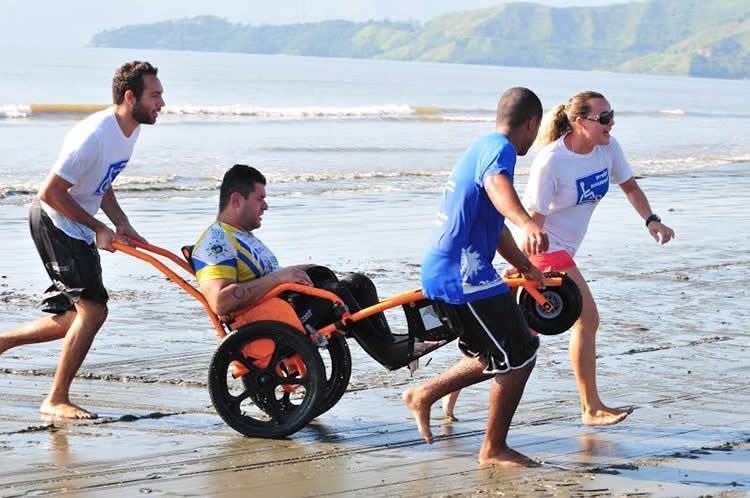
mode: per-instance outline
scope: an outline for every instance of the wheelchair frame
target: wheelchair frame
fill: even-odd
[[[201,303],[221,341],[209,366],[209,392],[216,411],[232,428],[249,437],[279,438],[289,436],[335,405],[344,393],[348,384],[352,364],[346,338],[357,323],[378,313],[403,305],[409,325],[408,361],[414,360],[439,348],[456,338],[459,332],[446,316],[439,317],[448,335],[418,354],[413,353],[414,336],[408,308],[414,308],[427,299],[420,288],[397,294],[352,314],[341,298],[332,292],[304,285],[288,283],[275,287],[254,304],[224,316],[217,316],[201,292],[153,255],[157,255],[169,260],[191,275],[196,275],[189,262],[164,248],[131,240],[132,246],[113,241],[114,249],[149,263]],[[289,291],[330,301],[337,320],[316,329],[304,326],[294,309],[282,296]],[[535,312],[542,321],[563,304],[557,294],[541,291],[531,282],[518,276],[504,280],[512,288],[522,288],[526,298],[525,313]],[[563,274],[555,274],[544,280],[546,288],[569,288],[573,280]],[[562,299],[571,302],[576,319],[580,313],[580,294],[574,285]],[[320,352],[326,348],[330,356],[330,380]],[[389,367],[362,345],[367,353],[388,368],[394,369],[406,365],[408,360]],[[246,403],[249,398],[260,414],[249,414]]]

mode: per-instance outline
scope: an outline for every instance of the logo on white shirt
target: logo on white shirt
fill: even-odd
[[[577,198],[577,205],[588,203],[595,203],[602,199],[607,194],[609,183],[608,169],[606,168],[600,171],[576,180]]]
[[[124,169],[128,162],[127,159],[110,165],[104,179],[102,181],[95,191],[95,195],[100,196],[104,195],[111,187],[116,178],[119,174]]]

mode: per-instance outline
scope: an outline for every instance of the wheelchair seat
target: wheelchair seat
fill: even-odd
[[[406,336],[393,336],[384,313],[381,312],[348,325],[347,337],[353,337],[367,353],[377,361],[390,369],[399,368],[408,363],[414,343]],[[360,273],[350,273],[340,279],[327,267],[318,266],[308,269],[307,273],[315,287],[332,292],[341,298],[351,314],[378,303],[379,299],[374,283],[366,276]],[[289,301],[297,312],[303,324],[318,328],[339,320],[340,316],[334,314],[330,302],[324,299],[295,294],[289,297]]]

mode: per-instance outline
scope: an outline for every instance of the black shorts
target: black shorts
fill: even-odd
[[[99,254],[96,245],[71,237],[55,226],[50,218],[41,207],[39,200],[35,199],[30,210],[29,219],[32,238],[46,269],[53,283],[44,293],[41,310],[51,313],[62,313],[75,309],[75,304],[81,297],[105,305],[108,301],[109,297],[102,281],[102,273]]]
[[[461,305],[448,305],[458,314],[463,326],[463,331],[459,339],[459,348],[467,356],[474,358],[480,357],[486,365],[484,372],[488,374],[501,374],[511,370],[523,368],[534,361],[539,345],[539,338],[532,335],[520,308],[514,300],[512,291],[503,294]]]

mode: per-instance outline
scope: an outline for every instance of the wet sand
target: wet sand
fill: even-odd
[[[198,306],[149,268],[120,254],[104,256],[105,276],[112,293],[111,316],[73,385],[73,399],[101,414],[100,420],[65,424],[41,420],[37,409],[50,384],[60,346],[56,343],[13,349],[0,358],[0,496],[67,494],[74,496],[307,496],[340,494],[358,496],[455,496],[481,494],[517,496],[746,496],[750,489],[750,292],[747,284],[750,217],[744,204],[750,181],[747,168],[700,175],[648,178],[641,181],[655,208],[678,233],[675,243],[661,248],[651,241],[619,193],[606,200],[596,213],[592,231],[577,259],[597,298],[602,318],[598,347],[600,392],[608,405],[636,407],[624,424],[594,429],[581,425],[577,395],[567,356],[567,336],[545,338],[537,364],[511,429],[510,445],[545,464],[538,469],[506,470],[480,467],[475,461],[486,423],[486,385],[463,391],[456,407],[459,422],[444,423],[437,405],[433,412],[434,445],[424,445],[399,397],[403,389],[439,372],[459,356],[453,344],[441,349],[411,378],[407,371],[387,372],[350,343],[356,361],[350,390],[335,408],[286,441],[254,440],[238,436],[214,413],[206,389],[206,368],[217,342]],[[322,241],[310,227],[322,221],[333,236],[347,231],[332,224],[337,198],[315,199],[317,211],[306,209],[304,198],[280,203],[263,236],[286,263],[315,259],[339,269],[359,269],[373,275],[383,295],[418,285],[418,266],[425,233],[415,219],[432,214],[435,194],[386,197],[391,209],[401,206],[415,217],[390,223],[374,218],[368,231]],[[0,217],[8,236],[0,276],[0,331],[38,315],[32,304],[46,283],[26,232],[24,207],[2,207]],[[123,199],[131,220],[155,241],[174,249],[193,239],[211,211],[214,199],[165,202]],[[195,211],[179,227],[167,223],[174,211],[183,212],[191,205]],[[354,218],[368,211],[366,201],[346,213]],[[385,210],[383,197],[372,196],[372,205]]]

